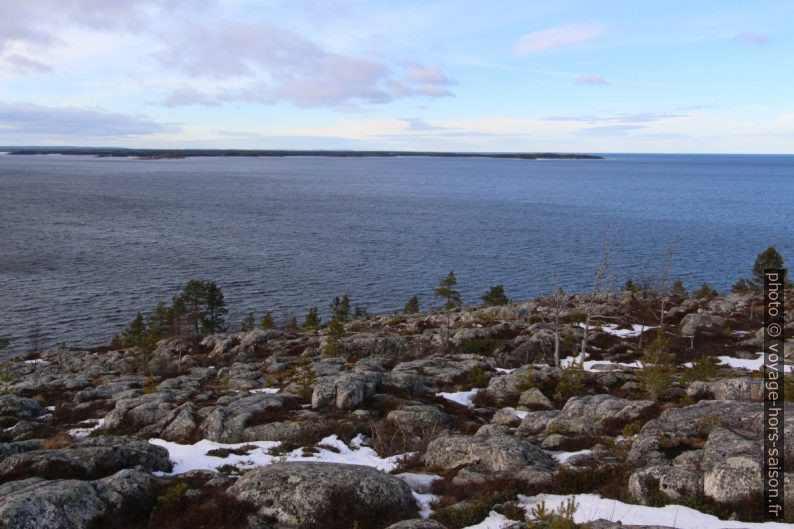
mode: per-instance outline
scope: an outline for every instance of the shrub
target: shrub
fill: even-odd
[[[737,294],[746,294],[752,291],[752,286],[750,282],[744,278],[741,278],[735,282],[732,286],[731,291]]]
[[[303,330],[315,330],[320,327],[321,323],[318,313],[317,307],[310,307],[304,320],[303,325]]]
[[[584,388],[583,377],[584,379],[584,372],[579,365],[573,363],[562,369],[562,375],[555,388],[554,394],[554,398],[559,401],[566,401],[571,397],[581,394]]]
[[[546,508],[545,502],[541,502],[531,510],[529,517],[532,521],[528,524],[531,529],[576,529],[577,527],[574,521],[574,515],[578,507],[573,496],[570,496],[566,502],[558,507],[557,511],[551,511]]]
[[[497,338],[478,338],[462,343],[458,348],[458,352],[462,354],[469,354],[486,355],[491,354],[498,349],[506,344],[510,340]]]
[[[707,282],[704,282],[699,289],[694,292],[693,297],[696,299],[706,299],[714,297],[718,295],[718,292],[712,288]]]
[[[420,302],[418,296],[414,295],[407,301],[404,307],[404,314],[414,314],[420,312]]]
[[[503,285],[499,284],[500,285],[491,286],[490,290],[481,296],[482,300],[486,306],[499,306],[506,305],[509,301],[505,294]]]
[[[187,483],[181,482],[171,486],[167,489],[162,494],[157,497],[158,504],[162,505],[169,506],[182,501],[185,493],[189,487]]]
[[[239,331],[244,332],[252,331],[255,327],[256,321],[255,323],[255,318],[253,312],[248,312],[246,316],[240,324]]]
[[[316,374],[308,358],[300,358],[293,380],[297,387],[300,395],[305,399],[309,399],[312,395],[316,381]]]
[[[342,353],[344,348],[341,339],[344,332],[344,328],[343,321],[335,315],[331,320],[328,327],[328,333],[324,351],[326,355],[332,356],[336,356]]]
[[[275,324],[271,312],[265,312],[262,317],[259,324],[261,330],[266,330],[275,329]]]
[[[682,376],[682,380],[686,382],[700,381],[704,381],[716,376],[718,371],[718,365],[712,356],[704,356],[697,357],[693,362],[692,367],[687,369]]]
[[[432,515],[432,519],[436,520],[449,529],[460,529],[477,524],[487,517],[491,510],[491,504],[484,501],[478,501],[471,503],[464,503],[436,509]]]
[[[664,332],[660,330],[653,341],[649,345],[643,358],[643,366],[639,373],[639,378],[643,383],[649,397],[653,399],[658,399],[662,392],[672,384],[675,362],[674,354],[668,353],[669,341]]]
[[[484,371],[481,367],[475,366],[469,371],[468,376],[469,381],[473,387],[486,387],[490,379],[489,374]]]

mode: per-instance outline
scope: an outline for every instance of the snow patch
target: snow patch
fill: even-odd
[[[579,451],[569,452],[547,451],[547,453],[553,457],[557,461],[561,464],[576,456],[587,456],[592,455],[592,451],[589,449],[584,449]]]
[[[662,507],[653,507],[628,504],[615,500],[603,498],[594,494],[581,494],[573,496],[578,507],[574,516],[574,521],[581,524],[598,519],[606,519],[612,521],[619,521],[625,525],[667,526],[682,529],[750,529],[754,528],[773,529],[791,529],[791,524],[773,522],[753,523],[725,520],[680,505],[669,505]],[[526,512],[530,513],[533,507],[544,501],[548,510],[555,510],[566,502],[570,496],[542,494],[537,496],[527,497],[519,494],[519,502]]]
[[[615,324],[606,324],[598,326],[590,324],[590,329],[599,329],[603,332],[618,337],[623,338],[636,337],[648,330],[655,328],[655,327],[637,324],[633,324],[630,329],[620,328]],[[583,322],[578,325],[584,329],[585,325]]]
[[[185,445],[155,438],[149,439],[149,443],[165,448],[175,466],[170,474],[178,474],[194,470],[216,470],[223,465],[233,465],[244,470],[274,463],[291,461],[341,463],[369,466],[387,472],[394,469],[402,455],[381,458],[372,448],[361,446],[362,441],[352,442],[353,448],[349,447],[334,434],[321,440],[316,446],[316,451],[310,455],[304,455],[302,447],[281,455],[273,455],[269,451],[280,446],[282,442],[274,441],[258,441],[230,444],[219,443],[204,439],[191,445]],[[230,454],[226,457],[219,457],[208,455],[209,451],[217,449],[239,449],[246,446],[252,449],[243,455]]]
[[[279,390],[280,392],[280,388],[256,388],[258,389],[253,389],[249,390],[249,393],[266,393],[273,394],[278,393]]]
[[[763,366],[764,360],[764,353],[755,353],[759,356],[755,359],[743,359],[726,356],[718,356],[717,358],[721,364],[724,364],[734,368],[743,368],[752,371],[758,370]],[[792,365],[784,365],[784,373],[788,373],[792,372]]]
[[[469,526],[463,529],[501,529],[511,523],[513,522],[504,516],[494,511],[491,511],[488,516],[481,522],[475,525]]]
[[[68,430],[67,433],[74,438],[79,439],[85,438],[89,435],[94,431],[100,428],[104,425],[105,419],[100,417],[100,419],[96,419],[85,421],[87,423],[91,422],[93,426],[81,428],[76,428]]]
[[[442,392],[435,395],[468,407],[474,407],[473,400],[479,391],[479,388],[475,388],[469,391],[451,392]]]
[[[412,490],[413,495],[419,508],[419,513],[421,518],[426,519],[432,515],[433,511],[430,505],[440,497],[431,493],[430,490],[432,483],[442,477],[434,474],[402,473],[395,476],[406,482]]]

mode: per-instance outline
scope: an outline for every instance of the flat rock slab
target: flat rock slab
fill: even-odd
[[[241,477],[228,491],[230,495],[254,505],[262,519],[275,519],[283,527],[292,529],[349,528],[357,521],[361,527],[376,526],[416,516],[417,507],[409,486],[401,479],[366,466],[309,462],[290,462],[271,465],[252,470]]]

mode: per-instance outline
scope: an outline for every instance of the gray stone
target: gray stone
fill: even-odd
[[[685,336],[690,336],[710,334],[720,334],[727,331],[728,324],[728,320],[724,317],[703,313],[692,313],[685,316],[681,322],[681,333]]]
[[[352,511],[344,513],[363,526],[370,526],[377,521],[387,521],[416,516],[417,507],[409,486],[401,479],[366,466],[306,462],[292,462],[275,464],[255,469],[246,473],[228,490],[229,494],[240,500],[252,503],[260,516],[275,518],[282,528],[299,529],[320,527],[326,517],[338,512],[342,503]]]
[[[414,434],[419,434],[424,435],[434,433],[439,433],[448,429],[448,425],[450,421],[449,417],[435,406],[427,405],[404,405],[399,408],[390,412],[387,416],[387,420],[393,422],[402,430]]]

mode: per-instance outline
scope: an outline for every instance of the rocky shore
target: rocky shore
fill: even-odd
[[[327,328],[297,333],[274,329],[161,340],[150,353],[135,349],[52,351],[0,363],[0,529],[157,528],[344,529],[537,528],[595,527],[753,527],[761,521],[762,405],[760,296],[753,294],[665,300],[663,328],[652,309],[659,301],[652,293],[624,291],[601,294],[594,299],[571,295],[558,311],[559,325],[547,300],[444,312],[368,317],[345,323],[339,355],[326,354]],[[794,406],[786,405],[786,468],[794,470]],[[665,369],[648,363],[648,350],[661,348],[670,359]],[[794,474],[785,474],[789,518],[794,514]],[[786,342],[786,361],[794,364],[794,341]],[[554,365],[555,338],[560,342],[560,367]],[[794,337],[794,318],[789,307],[787,332]],[[593,316],[585,338],[585,313]],[[584,337],[586,356],[579,357]]]

